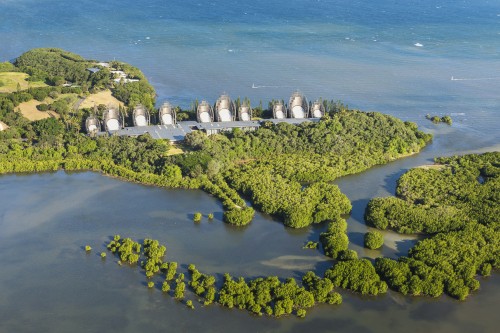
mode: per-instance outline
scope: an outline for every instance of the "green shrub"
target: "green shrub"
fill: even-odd
[[[380,278],[371,262],[366,259],[359,259],[357,260],[341,261],[325,272],[325,277],[331,281],[335,287],[339,287],[359,292],[364,295],[376,295],[388,292],[387,291],[387,284],[383,281]]]
[[[449,125],[452,125],[452,118],[450,116],[446,115],[447,116],[443,116],[441,119],[441,122],[443,122]]]
[[[489,263],[485,263],[481,266],[480,270],[480,274],[484,276],[490,276],[491,274],[492,269],[492,265]]]
[[[364,244],[366,248],[373,249],[377,249],[383,246],[384,242],[383,236],[381,232],[377,231],[370,231],[366,233],[365,232],[364,240]]]
[[[339,255],[337,259],[343,261],[351,260],[355,260],[358,259],[358,255],[356,251],[355,250],[347,249],[349,250],[344,250],[340,252],[339,251]]]
[[[327,231],[320,234],[320,240],[323,246],[324,254],[337,260],[339,258],[340,254],[348,250],[349,240],[346,233],[347,227],[346,220],[340,217],[336,217],[329,225]]]
[[[162,292],[169,292],[171,288],[170,289],[170,285],[168,281],[164,281],[162,284]]]
[[[197,223],[201,222],[202,218],[202,214],[200,212],[196,212],[193,217],[193,221]]]
[[[303,249],[317,249],[317,248],[319,244],[318,242],[308,241],[303,247]]]
[[[174,297],[179,300],[184,298],[185,288],[185,284],[182,280],[178,280],[176,283],[176,286],[174,290]]]
[[[243,226],[249,224],[252,220],[254,216],[255,212],[253,208],[251,207],[246,207],[242,208],[236,208],[230,209],[224,212],[224,221],[227,223],[238,226]]]
[[[36,108],[40,111],[48,111],[49,109],[49,105],[43,103],[36,106]]]

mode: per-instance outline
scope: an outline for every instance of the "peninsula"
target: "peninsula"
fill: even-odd
[[[470,292],[479,288],[476,273],[487,275],[499,266],[498,194],[499,153],[438,160],[447,168],[411,171],[399,181],[398,198],[376,199],[369,205],[366,216],[368,222],[381,229],[389,227],[399,232],[427,232],[430,238],[417,244],[408,255],[398,261],[382,258],[373,263],[348,248],[347,224],[344,218],[351,210],[351,202],[332,181],[418,152],[430,142],[432,136],[420,131],[416,124],[379,113],[354,110],[337,101],[318,99],[318,103],[306,103],[303,95],[293,93],[287,105],[279,99],[251,109],[250,99],[232,101],[221,96],[212,111],[210,104],[194,101],[190,109],[163,105],[157,110],[154,90],[140,70],[125,63],[88,60],[69,52],[57,49],[34,49],[20,56],[14,63],[0,66],[5,76],[20,72],[28,84],[17,85],[0,94],[0,121],[8,126],[0,134],[0,173],[66,170],[90,170],[144,184],[173,188],[201,189],[220,199],[224,208],[224,221],[236,227],[248,225],[252,220],[256,209],[272,216],[290,228],[305,228],[315,223],[330,223],[320,238],[322,252],[336,260],[322,278],[311,272],[304,275],[301,287],[292,278],[282,282],[276,277],[246,281],[225,275],[222,289],[216,289],[213,278],[190,266],[190,288],[208,305],[215,301],[223,305],[276,316],[293,313],[303,318],[306,310],[316,303],[338,304],[342,300],[334,288],[344,288],[367,295],[385,294],[388,286],[405,294],[439,296],[444,292],[459,299],[465,299]],[[160,273],[166,276],[159,289],[169,293],[171,280],[176,276],[175,298],[184,299],[184,273],[176,273],[173,263],[164,262],[162,247],[157,240],[147,240],[142,244],[116,236],[108,248],[124,262],[134,264],[142,258],[149,288],[157,285],[151,280]],[[148,127],[150,116],[157,117],[162,126],[174,126],[175,122],[190,120],[199,124],[230,123],[237,114],[245,125],[254,117],[259,126],[221,126],[224,130],[210,131],[195,127],[183,136],[181,154],[169,154],[172,148],[170,140],[149,135],[120,135],[125,127]],[[452,253],[473,247],[463,261],[450,261],[443,257],[433,260],[433,249],[443,242],[449,242]],[[19,105],[35,100],[42,103],[37,106],[51,112],[52,116],[32,121],[24,117]],[[91,96],[104,95],[123,103],[115,106],[100,104],[90,107],[82,102]],[[374,233],[366,237],[368,246],[378,249],[384,240]],[[449,196],[450,190],[464,187],[469,190]],[[425,179],[433,180],[436,187],[426,187]],[[475,245],[466,245],[473,232]],[[478,250],[487,243],[487,250]],[[192,300],[185,303],[192,308]]]

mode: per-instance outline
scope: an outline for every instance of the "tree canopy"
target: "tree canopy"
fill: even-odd
[[[401,232],[421,232],[431,234],[431,237],[419,242],[409,251],[408,256],[395,260],[384,258],[377,259],[375,266],[382,278],[387,281],[390,287],[405,294],[439,296],[444,292],[461,300],[465,299],[470,292],[479,288],[478,274],[489,275],[492,269],[500,267],[500,152],[475,154],[456,157],[437,158],[435,162],[443,166],[439,169],[427,169],[419,168],[410,170],[399,179],[396,192],[397,198],[375,198],[369,204],[366,211],[366,220],[380,229],[391,228]]]

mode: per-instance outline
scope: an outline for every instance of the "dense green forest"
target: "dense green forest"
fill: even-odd
[[[197,176],[205,173],[209,178],[220,173],[228,184],[246,197],[250,199],[255,207],[264,212],[276,216],[284,221],[285,225],[298,228],[325,221],[350,212],[351,206],[349,201],[331,181],[341,176],[363,171],[375,165],[386,163],[398,157],[417,152],[430,140],[431,136],[418,131],[415,124],[401,121],[393,117],[374,112],[368,113],[351,110],[337,112],[317,123],[306,122],[299,125],[283,123],[276,124],[268,123],[254,132],[245,132],[238,130],[228,133],[208,136],[201,132],[194,132],[186,135],[186,145],[193,150],[190,154],[180,155],[173,158],[174,163],[180,166],[185,176]]]
[[[486,276],[500,265],[500,152],[457,157],[437,158],[435,162],[443,167],[439,169],[412,169],[399,179],[395,198],[376,198],[369,203],[366,212],[366,221],[381,229],[389,228],[406,233],[420,232],[430,234],[430,237],[420,242],[410,250],[408,256],[395,260],[384,258],[377,259],[375,266],[377,271],[390,287],[405,294],[439,296],[444,292],[461,300],[466,298],[470,292],[479,288],[478,274]]]
[[[32,81],[46,81],[55,85],[63,84],[67,81],[81,85],[88,85],[91,81],[90,77],[91,73],[86,69],[92,66],[93,62],[73,53],[59,49],[49,48],[42,48],[40,49],[33,49],[23,54],[17,58],[14,64],[21,71],[29,74]]]
[[[30,50],[17,58],[14,64],[19,71],[24,72],[30,75],[29,80],[36,81],[43,81],[51,86],[58,87],[68,82],[75,87],[80,88],[82,93],[91,92],[91,93],[106,89],[110,89],[115,97],[124,103],[131,110],[136,104],[142,104],[153,112],[156,95],[155,89],[149,83],[142,72],[137,68],[125,63],[114,61],[109,63],[110,67],[101,66],[96,60],[88,60],[76,54],[56,48],[41,48]],[[113,81],[114,76],[111,69],[124,71],[129,77],[140,81],[127,83]],[[94,68],[99,71],[94,72],[90,71],[89,68]]]

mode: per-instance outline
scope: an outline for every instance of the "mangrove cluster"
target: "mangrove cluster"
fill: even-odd
[[[344,285],[342,273],[327,272],[329,277],[321,278],[316,276],[314,272],[308,272],[302,277],[302,286],[293,278],[289,278],[282,281],[276,276],[255,279],[247,281],[242,277],[235,279],[227,273],[224,274],[222,285],[217,283],[215,276],[201,273],[194,264],[190,264],[188,268],[189,278],[187,285],[192,293],[197,296],[198,302],[205,306],[216,303],[229,308],[236,308],[249,311],[257,315],[266,315],[278,317],[285,315],[294,314],[300,317],[304,317],[308,309],[318,303],[339,304],[343,301],[340,294],[334,291],[335,287]],[[150,289],[157,285],[153,279],[160,275],[163,280],[158,289],[180,301],[184,301],[187,307],[194,309],[193,300],[187,299],[186,288],[186,278],[184,273],[177,272],[178,263],[164,261],[167,247],[152,239],[145,239],[142,244],[133,240],[115,235],[106,248],[117,256],[120,264],[136,265],[139,261],[147,279],[146,285]],[[368,292],[376,294],[373,287]]]
[[[439,296],[444,292],[461,300],[465,299],[471,291],[477,290],[480,284],[477,275],[487,276],[500,265],[500,152],[479,154],[456,157],[436,158],[436,163],[442,167],[428,169],[418,168],[410,170],[399,179],[395,197],[374,199],[368,204],[365,215],[366,221],[376,227],[382,229],[390,228],[399,232],[428,234],[428,238],[419,242],[409,251],[408,255],[395,260],[384,258],[376,259],[375,266],[377,271],[390,287],[405,294]]]
[[[269,123],[253,132],[244,132],[238,129],[231,132],[208,136],[202,132],[194,132],[186,135],[186,144],[193,152],[173,157],[174,162],[179,165],[184,175],[194,177],[206,176],[216,186],[210,188],[210,192],[222,198],[223,202],[229,201],[228,206],[235,207],[232,189],[250,199],[255,208],[282,219],[287,226],[298,228],[325,221],[350,212],[351,206],[349,201],[331,181],[341,176],[362,171],[374,165],[386,163],[398,157],[419,151],[431,137],[419,131],[414,123],[405,123],[395,118],[377,113],[368,113],[352,110],[344,110],[324,118],[318,123],[303,123],[299,125],[280,123],[276,125]]]
[[[444,123],[450,125],[452,125],[452,119],[451,117],[447,115],[442,117],[436,116],[431,116],[429,113],[428,115],[427,113],[426,118],[436,124],[440,123]]]

